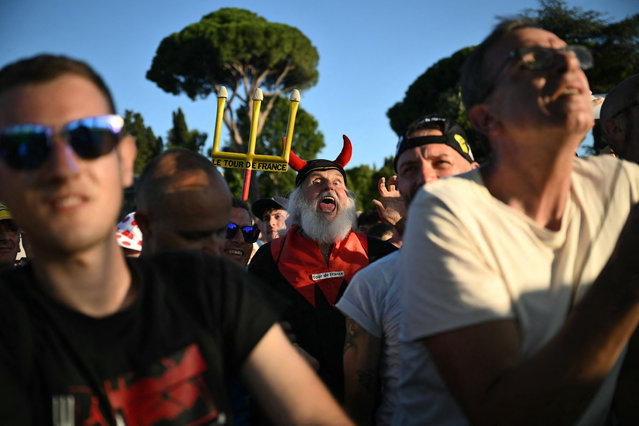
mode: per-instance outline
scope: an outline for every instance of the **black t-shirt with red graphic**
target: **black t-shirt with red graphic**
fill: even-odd
[[[39,288],[30,266],[7,272],[0,283],[0,417],[4,424],[73,424],[80,425],[133,424],[158,425],[215,424],[231,422],[227,391],[229,378],[235,376],[251,351],[278,317],[255,289],[250,276],[227,261],[197,253],[175,253],[129,260],[136,299],[130,307],[106,318],[90,318],[58,303]]]

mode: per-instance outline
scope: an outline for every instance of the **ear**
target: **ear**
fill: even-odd
[[[498,124],[490,110],[489,105],[485,104],[477,104],[472,107],[468,112],[468,116],[472,127],[481,133],[485,135],[489,134],[496,129]]]
[[[132,135],[126,135],[119,141],[117,148],[119,154],[121,178],[124,188],[130,187],[133,183],[133,167],[137,152],[135,140]]]
[[[615,118],[610,118],[602,122],[602,127],[606,135],[612,142],[621,143],[625,140],[626,133],[625,122],[617,117],[613,117]]]
[[[479,167],[480,166],[479,163],[475,162],[472,162],[471,164],[471,168],[474,169]]]

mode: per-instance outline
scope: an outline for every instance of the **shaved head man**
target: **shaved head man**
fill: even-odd
[[[136,220],[143,234],[143,255],[171,249],[200,250],[211,255],[221,255],[225,240],[224,233],[230,220],[231,202],[231,195],[225,180],[208,159],[192,151],[180,149],[168,151],[157,157],[147,165],[138,183]]]

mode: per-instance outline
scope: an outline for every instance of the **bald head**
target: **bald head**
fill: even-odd
[[[160,251],[178,249],[190,249],[201,250],[213,255],[219,255],[224,241],[224,230],[229,221],[231,205],[231,195],[228,187],[222,176],[208,159],[192,151],[177,149],[168,151],[155,158],[144,170],[139,180],[136,195],[137,207],[136,218],[143,235],[143,254],[150,254]]]
[[[639,112],[639,74],[636,74],[624,80],[609,92],[602,106],[600,116],[601,124],[607,139],[617,156],[634,162],[639,163]]]

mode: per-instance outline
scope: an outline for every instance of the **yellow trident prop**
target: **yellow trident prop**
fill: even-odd
[[[225,87],[221,86],[217,94],[218,101],[212,158],[215,167],[245,169],[244,181],[242,195],[242,200],[247,202],[252,170],[276,172],[287,172],[295,120],[300,100],[300,93],[296,88],[290,96],[290,106],[284,150],[281,156],[255,154],[255,146],[259,115],[263,94],[261,89],[256,89],[253,98],[253,108],[248,149],[247,153],[239,153],[223,152],[219,150],[220,139],[225,105],[228,95]]]

